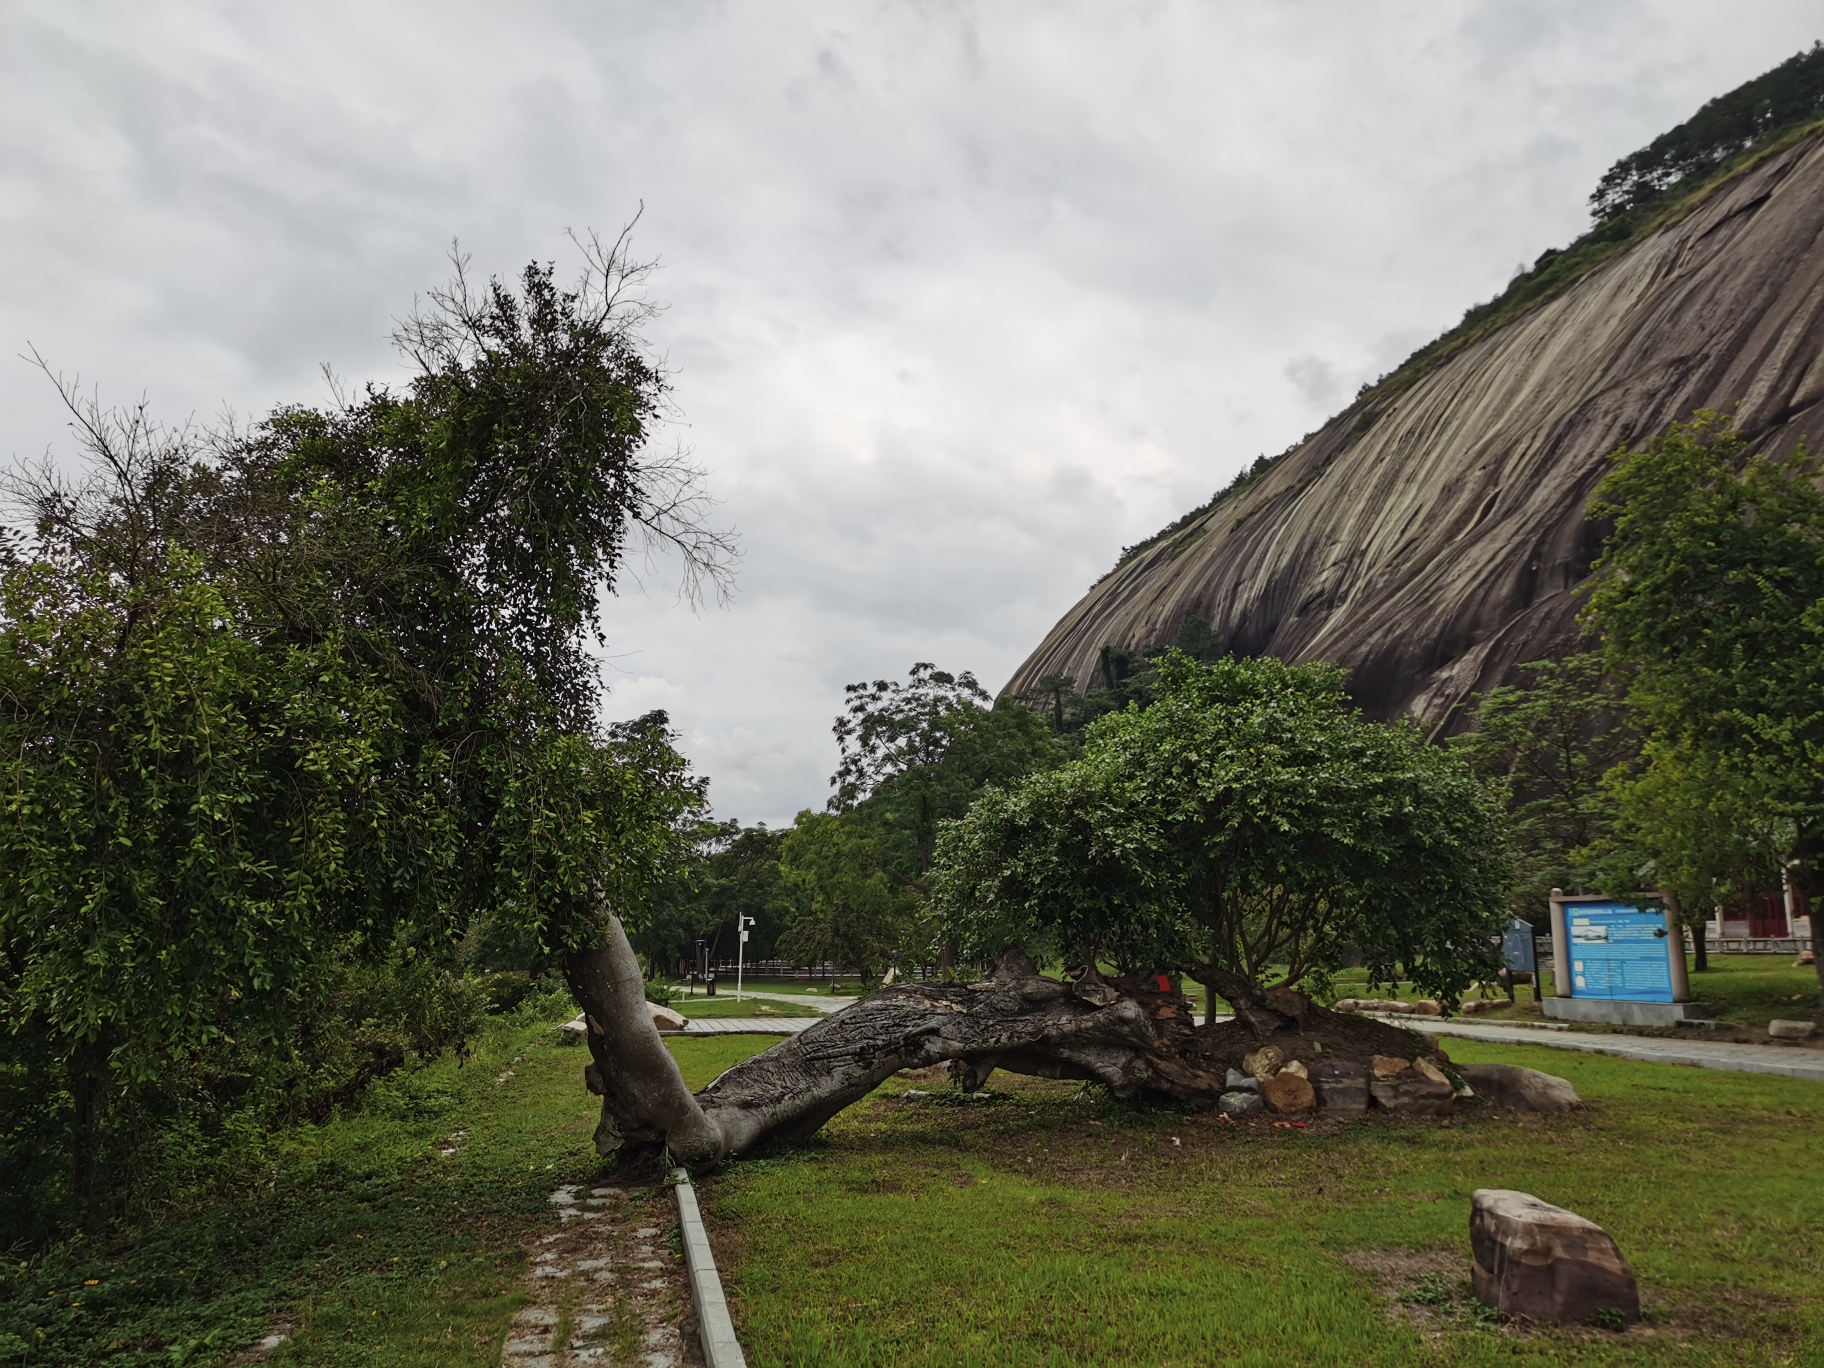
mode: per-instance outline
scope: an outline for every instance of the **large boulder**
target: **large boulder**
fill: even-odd
[[[1367,1110],[1369,1103],[1369,1071],[1361,1065],[1342,1060],[1324,1060],[1311,1067],[1310,1080],[1315,1090],[1318,1105],[1327,1114],[1344,1118],[1360,1116]]]
[[[688,1020],[681,1014],[666,1006],[648,1001],[647,1005],[655,1025],[660,1032],[681,1031],[688,1027]]]
[[[1581,1100],[1573,1085],[1566,1079],[1528,1068],[1504,1064],[1457,1065],[1457,1070],[1477,1094],[1495,1105],[1517,1111],[1540,1112],[1562,1112],[1581,1105]]]
[[[1474,1294],[1484,1304],[1508,1316],[1563,1323],[1586,1323],[1597,1317],[1619,1315],[1626,1323],[1640,1320],[1639,1292],[1633,1271],[1605,1230],[1583,1217],[1516,1190],[1480,1189],[1473,1193],[1470,1221]]]

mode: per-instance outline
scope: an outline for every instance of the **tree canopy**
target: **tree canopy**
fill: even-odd
[[[77,1134],[70,1182],[86,1198],[104,1176],[108,1135],[128,1144],[128,1112],[188,1107],[235,1075],[287,1097],[308,1090],[328,1005],[357,965],[434,963],[458,979],[486,957],[534,967],[597,935],[607,906],[638,922],[650,888],[679,862],[682,829],[704,800],[659,714],[603,728],[590,642],[601,637],[601,604],[641,534],[670,543],[702,584],[725,582],[734,546],[703,523],[700,474],[679,458],[647,452],[666,383],[639,343],[641,273],[621,244],[590,244],[582,281],[565,290],[546,265],[476,288],[463,271],[399,332],[419,371],[402,393],[371,387],[328,408],[283,407],[247,428],[205,434],[161,429],[141,410],[113,414],[64,385],[89,473],[72,484],[50,468],[16,471],[10,488],[34,532],[0,569],[0,1040],[8,1098],[38,1098],[0,1124],[7,1162],[58,1150],[64,1126]]]
[[[1637,449],[1620,447],[1590,511],[1613,520],[1586,615],[1613,673],[1627,681],[1627,705],[1642,736],[1642,758],[1612,775],[1608,784],[1618,807],[1617,878],[1670,886],[1705,909],[1735,893],[1779,887],[1783,864],[1796,859],[1800,879],[1813,879],[1824,825],[1824,497],[1816,461],[1801,447],[1787,454],[1756,453],[1726,416],[1705,410]]]
[[[1253,984],[1274,973],[1287,984],[1323,977],[1353,947],[1384,975],[1396,970],[1447,1001],[1494,969],[1489,937],[1498,929],[1510,870],[1495,793],[1450,752],[1426,745],[1414,726],[1365,722],[1347,702],[1341,670],[1323,664],[1292,668],[1273,658],[1224,659],[1204,665],[1176,651],[1158,660],[1153,706],[1106,715],[1090,726],[1081,758],[1008,787],[989,789],[940,839],[933,907],[967,949],[989,954],[1011,943],[1086,966],[1108,959],[1123,969],[1180,969],[1233,1001],[1236,977]]]

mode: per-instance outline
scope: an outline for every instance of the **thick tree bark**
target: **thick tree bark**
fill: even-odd
[[[1436,1052],[1430,1041],[1388,1024],[1330,1014],[1287,989],[1264,990],[1243,976],[1220,974],[1216,990],[1235,1005],[1241,1020],[1198,1028],[1183,993],[1159,990],[1154,975],[1108,981],[1091,970],[1074,983],[1044,978],[1018,950],[1003,954],[991,979],[973,983],[904,983],[883,989],[732,1068],[696,1094],[689,1092],[646,1007],[640,968],[618,920],[611,919],[603,946],[566,957],[566,977],[588,1020],[588,1086],[603,1099],[595,1140],[599,1154],[664,1147],[677,1161],[703,1163],[746,1152],[770,1137],[806,1137],[899,1071],[960,1061],[966,1091],[978,1090],[995,1068],[1042,1077],[1100,1082],[1119,1098],[1213,1102],[1225,1088],[1226,1070],[1269,1035],[1293,1057],[1359,1057]]]

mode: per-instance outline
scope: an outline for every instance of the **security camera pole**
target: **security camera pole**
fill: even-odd
[[[738,914],[737,973],[737,1001],[742,1001],[742,975],[744,952],[744,947],[749,935],[749,928],[756,924],[756,919],[742,914]]]

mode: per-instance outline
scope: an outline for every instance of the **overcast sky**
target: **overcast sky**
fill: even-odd
[[[118,402],[145,393],[167,419],[326,399],[321,363],[356,381],[403,378],[386,337],[415,294],[442,280],[452,237],[484,272],[512,273],[533,257],[576,267],[566,228],[615,230],[644,203],[635,249],[662,261],[652,342],[675,369],[676,437],[695,450],[746,550],[737,597],[727,609],[679,606],[667,567],[609,604],[611,717],[668,708],[722,815],[777,823],[825,800],[843,684],[931,660],[997,687],[1120,550],[1199,502],[1259,453],[1280,451],[1539,254],[1582,231],[1587,193],[1612,161],[1824,34],[1817,0],[1334,0],[1330,3],[513,3],[102,4],[0,0],[0,456],[70,449],[49,384],[14,355],[29,343]]]

